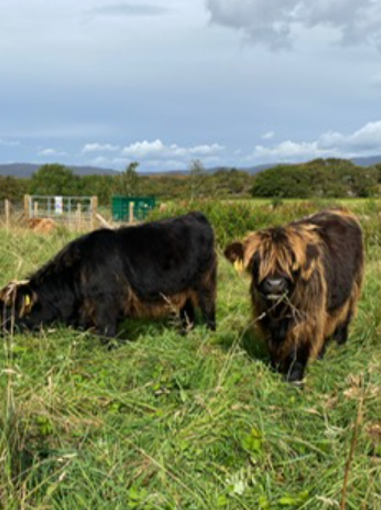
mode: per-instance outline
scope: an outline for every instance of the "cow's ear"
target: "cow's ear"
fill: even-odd
[[[239,272],[243,269],[244,253],[244,245],[240,242],[233,242],[226,247],[224,251],[225,256],[234,266]]]
[[[20,318],[30,313],[34,305],[37,300],[37,295],[30,289],[28,285],[23,285],[18,288],[17,297],[17,314]]]

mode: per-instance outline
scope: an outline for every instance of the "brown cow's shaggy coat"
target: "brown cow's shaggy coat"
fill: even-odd
[[[340,343],[344,343],[347,338],[349,323],[354,315],[363,282],[364,254],[361,228],[355,216],[345,210],[333,208],[281,227],[270,228],[249,234],[244,241],[231,244],[225,249],[225,255],[233,264],[241,260],[244,268],[252,275],[251,292],[255,320],[267,343],[272,363],[291,381],[301,381],[309,358],[323,355],[327,340],[332,336]]]

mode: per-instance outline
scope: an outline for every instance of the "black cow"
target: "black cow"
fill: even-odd
[[[0,291],[0,301],[2,316],[2,329],[9,331],[14,325],[23,329],[34,329],[57,322],[81,328],[92,328],[103,337],[114,337],[117,333],[119,321],[127,317],[156,317],[175,311],[179,312],[184,327],[193,326],[195,316],[195,306],[199,307],[209,328],[215,330],[215,309],[217,260],[214,248],[214,236],[212,228],[204,215],[197,211],[186,215],[136,226],[123,227],[115,230],[101,229],[82,236],[65,246],[56,256],[24,282],[10,283]]]

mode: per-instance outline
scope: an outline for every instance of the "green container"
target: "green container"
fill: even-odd
[[[139,197],[114,196],[112,199],[112,216],[114,221],[131,221],[130,214],[133,209],[133,220],[141,221],[145,219],[149,211],[150,211],[156,206],[156,200],[153,196]]]

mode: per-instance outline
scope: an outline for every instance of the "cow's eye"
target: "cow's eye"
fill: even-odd
[[[292,270],[292,276],[293,280],[295,280],[299,277],[301,269],[299,268],[301,267],[297,267]]]

